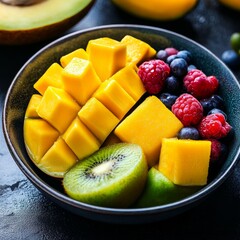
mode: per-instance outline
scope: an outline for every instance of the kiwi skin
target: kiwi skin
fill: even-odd
[[[131,206],[138,198],[143,191],[147,179],[148,167],[146,159],[141,147],[139,145],[126,143],[118,143],[113,145],[104,147],[92,155],[80,161],[69,170],[65,175],[63,179],[63,186],[65,191],[68,196],[78,201],[89,204],[103,207],[120,208],[126,208]],[[109,158],[115,154],[120,154],[125,156],[123,160],[119,160],[120,168],[117,167],[112,170],[115,175],[100,177],[95,179],[86,172],[92,167],[91,163],[94,167],[94,162],[104,161],[103,159]],[[134,155],[134,157],[130,156]]]

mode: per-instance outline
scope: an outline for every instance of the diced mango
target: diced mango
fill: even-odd
[[[62,178],[65,173],[70,168],[78,161],[77,157],[68,146],[61,137],[57,139],[57,140],[46,153],[42,158],[38,165],[42,171],[43,171],[49,175],[56,177]]]
[[[132,64],[130,64],[128,65],[117,72],[109,79],[115,79],[134,100],[138,101],[141,97],[146,91],[146,90],[139,76],[136,71],[136,66]]]
[[[79,160],[80,160],[88,156],[93,153],[99,149],[100,145],[99,141],[96,138],[90,131],[80,120],[77,116],[65,132],[62,137],[67,144],[71,149],[77,156]]]
[[[156,52],[157,51],[150,46],[150,45],[143,41],[132,36],[128,35],[126,35],[121,41],[121,43],[123,43],[127,45],[127,62],[130,63],[134,63],[137,65],[143,62],[144,61],[149,59],[155,56]]]
[[[57,130],[55,129],[49,124],[44,120],[39,118],[37,119],[26,118],[24,121],[24,140],[26,148],[27,151],[31,159],[37,164],[38,164],[40,160],[43,156],[56,140],[58,138],[59,134]]]
[[[74,58],[76,57],[79,58],[83,59],[88,60],[88,55],[85,50],[86,49],[80,48],[78,49],[73,51],[65,55],[60,58],[60,62],[62,67],[66,67],[69,62]]]
[[[36,110],[37,110],[38,107],[41,101],[42,97],[42,95],[37,94],[33,94],[31,97],[26,110],[25,114],[25,118],[39,118],[39,116]]]
[[[34,85],[34,87],[42,96],[49,85],[54,87],[61,88],[63,87],[62,78],[62,74],[63,68],[57,63],[53,63],[46,71],[38,80]]]
[[[101,145],[104,142],[108,135],[109,135],[119,122],[119,119],[110,111],[99,101],[96,98],[92,97],[81,109],[78,113],[78,115],[80,119],[90,130],[100,141]]]
[[[116,116],[121,120],[127,113],[132,107],[136,102],[118,83],[114,80],[106,80],[94,94],[93,96],[96,98],[103,104]]]
[[[86,50],[89,56],[89,60],[91,61],[98,75],[102,81],[106,80],[110,77],[116,72],[125,66],[126,62],[126,45],[116,40],[107,37],[103,37],[103,38],[94,39],[89,41]]]
[[[201,186],[206,184],[207,182],[208,173],[210,157],[211,149],[211,142],[207,140],[186,140],[174,138],[175,139],[163,139],[159,163],[159,171],[161,172],[175,184],[179,185],[188,186],[198,185]]]
[[[165,138],[174,137],[179,131],[183,126],[182,124],[174,114],[155,96],[150,96],[143,101],[139,106],[118,125],[114,131],[115,134],[124,142],[134,143],[138,144],[142,147],[147,159],[149,166],[153,166],[158,163],[162,139]]]
[[[95,71],[90,61],[78,58],[73,58],[68,65],[64,68],[62,76],[64,88],[74,99],[76,99],[79,104],[83,106],[102,82],[101,81]]]
[[[80,107],[76,102],[67,92],[62,89],[52,87],[48,87],[44,94],[37,110],[37,112],[39,116],[47,121],[61,133],[63,133],[77,115],[77,114],[80,109]]]

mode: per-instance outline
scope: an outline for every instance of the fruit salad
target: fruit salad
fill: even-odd
[[[224,107],[224,99],[217,93],[221,83],[216,76],[208,76],[194,64],[192,53],[185,49],[181,50],[171,47],[160,49],[155,49],[147,43],[130,35],[126,35],[120,40],[105,37],[89,40],[86,49],[79,48],[61,57],[59,61],[52,64],[33,86],[36,91],[31,97],[25,113],[24,126],[24,140],[27,152],[30,158],[39,169],[50,176],[61,179],[64,191],[69,197],[82,202],[99,206],[120,208],[135,207],[147,207],[170,203],[179,200],[192,194],[208,183],[211,171],[221,165],[225,158],[227,151],[226,139],[230,138],[233,131],[232,127],[228,122]]]

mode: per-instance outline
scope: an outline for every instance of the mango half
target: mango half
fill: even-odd
[[[190,11],[197,5],[198,1],[199,0],[166,0],[168,1],[162,0],[150,0],[146,2],[147,1],[131,0],[112,0],[112,2],[118,6],[118,7],[127,12],[138,17],[153,20],[158,20],[163,21],[174,20],[182,17]]]

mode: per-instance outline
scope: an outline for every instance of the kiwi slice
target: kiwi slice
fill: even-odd
[[[76,200],[86,203],[99,206],[119,208],[128,207],[135,202],[142,192],[146,182],[148,169],[144,153],[139,145],[127,143],[119,143],[107,146],[100,149],[92,155],[80,161],[71,168],[65,175],[63,179],[63,186],[67,195]]]

